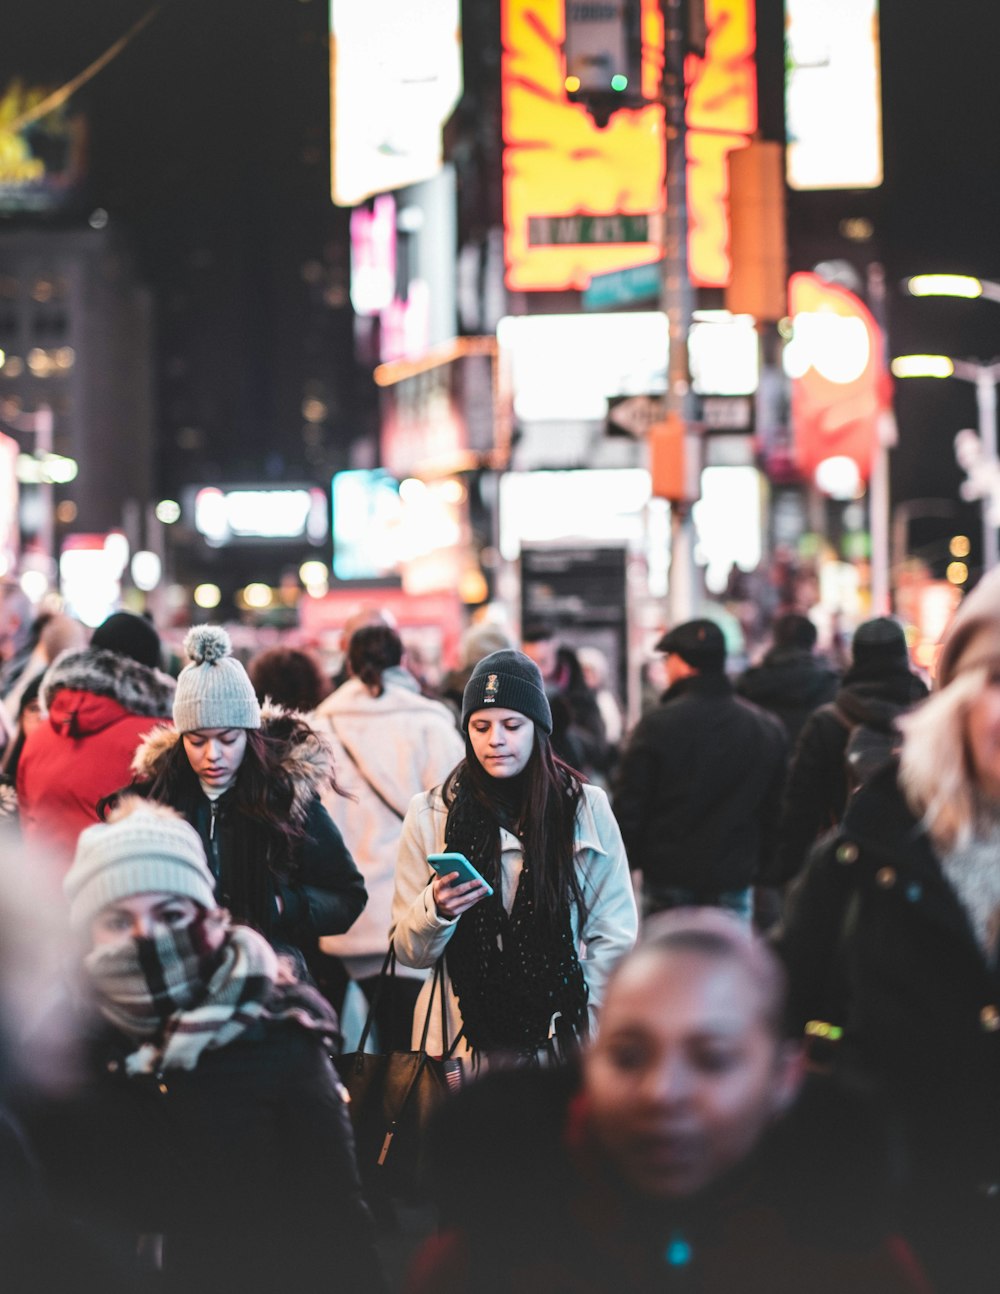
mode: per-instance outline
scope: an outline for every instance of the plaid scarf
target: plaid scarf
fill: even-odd
[[[207,950],[202,923],[164,932],[153,939],[134,938],[92,951],[83,964],[98,994],[100,1012],[118,1029],[140,1044],[125,1060],[129,1075],[158,1073],[167,1069],[194,1070],[204,1050],[220,1049],[240,1036],[251,1025],[263,1019],[288,1019],[315,1031],[336,1031],[336,1021],[319,1010],[312,994],[287,990],[278,1010],[268,1008],[278,974],[277,955],[263,937],[247,926],[231,926],[219,950]]]

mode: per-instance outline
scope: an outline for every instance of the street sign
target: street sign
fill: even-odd
[[[704,396],[701,401],[701,420],[707,429],[725,431],[748,431],[752,430],[753,407],[750,398],[741,396]]]
[[[618,397],[609,400],[608,418],[609,430],[614,435],[616,429],[638,438],[644,437],[653,423],[663,419],[666,415],[666,403],[661,397],[642,396]]]
[[[583,291],[582,302],[584,310],[594,310],[646,301],[655,301],[660,295],[663,261],[655,261],[646,264],[592,276],[589,284]]]
[[[649,218],[647,214],[632,214],[612,213],[600,215],[579,214],[528,217],[528,246],[638,243],[650,242]]]

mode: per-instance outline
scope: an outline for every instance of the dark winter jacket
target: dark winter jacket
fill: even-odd
[[[329,1054],[335,1037],[310,1032],[293,1022],[262,1019],[225,1047],[203,1052],[194,1071],[169,1070],[163,1075],[127,1076],[124,1061],[136,1044],[110,1027],[99,1027],[91,1039],[87,1075],[80,1090],[64,1102],[33,1111],[34,1142],[63,1208],[100,1233],[116,1237],[123,1252],[136,1252],[137,1236],[163,1237],[164,1282],[148,1287],[168,1294],[274,1294],[281,1290],[383,1290],[375,1255],[373,1223],[361,1195],[349,1118]],[[272,1006],[279,1010],[288,992],[309,992],[275,987]]]
[[[95,647],[63,654],[48,669],[41,685],[41,697],[49,717],[26,740],[17,770],[20,823],[25,840],[42,845],[67,863],[71,860],[80,831],[98,820],[97,802],[129,780],[131,761],[141,740],[154,727],[170,719],[175,685],[172,678],[122,655]]]
[[[861,723],[882,733],[896,733],[895,720],[928,694],[926,685],[904,666],[894,670],[869,674],[855,669],[848,671],[834,701],[816,710],[804,724],[790,762],[783,799],[774,871],[767,879],[776,884],[787,882],[800,871],[815,840],[839,822],[847,805],[849,790],[844,752],[853,727]]]
[[[319,799],[319,788],[331,767],[329,747],[316,734],[291,749],[283,761],[295,789],[290,819],[301,827],[301,837],[293,851],[291,871],[284,877],[270,865],[262,825],[239,811],[234,785],[213,802],[203,793],[196,778],[173,805],[199,832],[217,885],[216,894],[219,904],[229,910],[235,923],[251,924],[277,945],[287,944],[311,952],[318,936],[344,933],[364,908],[368,898],[363,879],[339,831]],[[174,729],[160,728],[149,735],[136,754],[133,767],[138,780],[128,789],[144,794],[180,738]],[[263,733],[280,719],[280,711],[264,710]],[[252,878],[264,874],[264,900]]]
[[[786,739],[778,719],[735,695],[732,684],[723,674],[701,673],[678,681],[664,693],[660,706],[643,716],[628,739],[616,778],[613,802],[631,866],[642,871],[646,885],[691,889],[706,897],[752,885],[771,851],[785,769]]]
[[[442,1233],[428,1242],[413,1267],[407,1294],[663,1294],[672,1290],[714,1294],[914,1294],[926,1288],[899,1245],[895,1256],[880,1209],[882,1175],[873,1169],[875,1139],[862,1140],[862,1119],[823,1090],[806,1098],[730,1178],[687,1202],[658,1201],[636,1195],[618,1178],[589,1133],[585,1103],[572,1069],[490,1074],[443,1106],[432,1145],[442,1222]]]
[[[833,700],[839,686],[839,675],[808,649],[790,646],[770,648],[759,664],[746,670],[735,683],[736,689],[741,696],[776,715],[785,727],[790,746],[793,746],[808,715],[820,706]]]
[[[958,1262],[971,1244],[973,1270],[989,1271],[989,1281],[979,1285],[967,1272],[952,1286],[957,1290],[995,1289],[1000,1263],[1000,969],[985,959],[965,911],[943,873],[928,837],[907,807],[891,766],[851,798],[842,826],[813,852],[794,895],[778,947],[789,968],[794,1021],[831,1020],[845,1028],[836,1064],[865,1073],[883,1084],[907,1131],[917,1209],[937,1235],[963,1237],[957,1247],[943,1239],[940,1246]]]

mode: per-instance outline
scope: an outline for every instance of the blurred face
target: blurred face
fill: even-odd
[[[21,712],[20,719],[21,729],[26,739],[43,721],[40,702],[36,699],[27,703]]]
[[[1000,673],[991,676],[969,711],[967,723],[968,744],[974,773],[982,791],[992,799],[1000,800]]]
[[[552,678],[557,671],[558,655],[557,657],[558,647],[554,638],[523,644],[523,651],[538,667],[544,679]]]
[[[526,766],[534,746],[535,734],[533,721],[515,710],[490,708],[472,712],[468,726],[469,737],[475,756],[487,773],[496,778],[508,778],[518,775]]]
[[[764,1018],[759,990],[736,959],[678,950],[641,956],[624,968],[612,985],[602,1009],[599,1034],[585,1057],[584,1083],[594,1135],[620,1174],[634,1189],[664,1200],[692,1195],[713,1182],[746,1158],[772,1119],[789,1103],[798,1087],[799,1052],[779,1042]]]
[[[189,762],[198,778],[215,789],[223,791],[231,786],[237,774],[245,754],[247,743],[247,731],[241,728],[197,730],[184,734],[182,739]]]
[[[201,912],[201,907],[190,898],[162,893],[151,893],[125,897],[103,908],[93,920],[91,928],[92,943],[95,948],[120,943],[133,938],[155,938],[169,931],[183,928],[195,921]]]
[[[667,685],[671,686],[680,680],[690,676],[696,672],[691,665],[676,653],[671,652],[666,655],[664,661],[664,667],[667,679]]]

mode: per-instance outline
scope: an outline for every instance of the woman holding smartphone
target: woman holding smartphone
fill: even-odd
[[[393,906],[392,938],[399,961],[413,967],[431,967],[446,953],[443,969],[444,1012],[434,1003],[426,1042],[429,1052],[440,1055],[460,1034],[460,1049],[477,1057],[503,1055],[531,1063],[553,1039],[587,1034],[612,965],[635,943],[638,920],[625,850],[606,795],[553,755],[551,747],[552,716],[539,669],[525,654],[505,649],[480,660],[464,690],[462,716],[467,755],[440,787],[412,799],[403,824]],[[444,852],[464,854],[482,878],[463,881],[456,870],[436,875],[427,857]],[[432,993],[430,980],[419,998],[414,1023],[414,1046],[421,1036]]]

